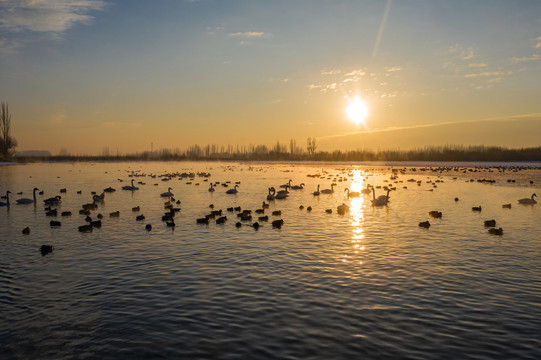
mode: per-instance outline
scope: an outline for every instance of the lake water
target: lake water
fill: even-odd
[[[125,163],[66,163],[0,166],[0,195],[11,190],[11,207],[0,207],[0,359],[353,359],[540,359],[541,353],[541,205],[518,205],[518,199],[541,193],[541,169],[475,169],[476,164],[451,164],[457,168],[444,171],[403,165],[297,164],[158,162]],[[287,183],[290,178],[293,185],[306,184],[304,190],[290,190],[289,199],[270,202],[267,221],[257,231],[244,220],[238,229],[236,212],[226,212],[227,207],[250,209],[255,220],[270,187]],[[91,190],[100,193],[109,186],[116,188],[90,215],[94,221],[103,213],[102,227],[85,234],[78,231],[86,216],[78,214],[82,204],[92,203]],[[388,206],[372,207],[370,194],[347,200],[344,188],[358,191],[367,185],[395,187]],[[161,221],[166,199],[159,195],[170,188],[180,202],[173,229]],[[212,204],[229,218],[224,224],[197,224],[195,220],[210,213]],[[42,200],[57,195],[63,198],[56,217],[46,216]],[[15,198],[31,197],[34,186],[44,191],[35,205],[15,205]],[[494,218],[503,235],[491,235],[483,222]],[[164,174],[209,172],[210,177],[183,178]],[[324,189],[336,183],[334,194],[312,195],[318,184]],[[54,251],[43,256],[39,251],[42,244],[54,244]],[[340,216],[335,209],[344,202],[351,210]],[[133,179],[139,191],[120,190]],[[272,228],[271,220],[284,219],[282,228]],[[238,195],[226,194],[240,180]],[[442,211],[442,218],[431,218],[428,211]],[[428,219],[432,225],[428,230],[417,225]],[[49,227],[50,220],[61,221],[61,227]],[[219,182],[214,193],[208,191],[210,183]],[[72,211],[72,217],[60,217],[60,211]],[[482,206],[482,212],[471,211],[473,206]],[[29,235],[21,234],[24,227],[30,227]],[[146,220],[137,221],[135,216],[143,214]],[[281,217],[270,214],[281,209]],[[376,188],[378,197],[386,191]],[[120,217],[108,216],[118,210]]]

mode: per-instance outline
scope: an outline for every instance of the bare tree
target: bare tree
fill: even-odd
[[[11,129],[11,115],[9,111],[8,103],[2,102],[0,106],[0,154],[6,159],[14,155],[14,150],[17,145],[17,141],[10,135]]]
[[[313,156],[314,155],[317,148],[316,142],[316,138],[314,137],[312,138],[308,137],[307,140],[307,151],[309,156]]]

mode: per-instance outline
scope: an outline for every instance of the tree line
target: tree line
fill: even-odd
[[[431,146],[408,150],[352,150],[316,151],[317,145],[315,138],[309,138],[305,149],[296,146],[290,147],[278,142],[274,146],[260,145],[237,146],[227,145],[194,145],[184,150],[176,149],[163,149],[156,151],[147,151],[121,155],[113,155],[106,147],[101,155],[92,156],[82,155],[70,155],[65,148],[61,154],[48,157],[41,160],[66,161],[181,161],[187,160],[198,161],[332,161],[353,162],[376,161],[457,161],[465,162],[474,161],[491,161],[506,162],[527,161],[532,162],[541,161],[541,147],[517,148],[513,149],[493,146],[463,146],[459,145]],[[295,140],[291,140],[290,145],[295,144]]]

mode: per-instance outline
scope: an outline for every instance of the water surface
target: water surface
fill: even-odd
[[[541,354],[541,291],[540,242],[541,219],[539,205],[520,206],[516,200],[541,192],[541,170],[455,168],[445,171],[397,166],[377,165],[327,165],[133,162],[115,163],[34,164],[0,167],[0,193],[12,190],[11,200],[31,196],[34,186],[44,191],[34,205],[14,205],[0,208],[0,351],[3,359],[135,359],[139,358],[302,359],[390,358],[449,359],[539,358]],[[254,211],[265,201],[268,187],[287,183],[290,178],[293,185],[305,183],[305,190],[292,190],[289,199],[272,202],[266,213],[271,220],[283,218],[284,224],[280,230],[263,221],[257,231],[246,222],[238,229],[236,212],[228,213],[225,208],[236,206]],[[109,185],[115,188],[90,216],[104,215],[102,227],[88,234],[76,231],[85,222],[85,216],[77,214],[82,204],[92,202],[91,191],[100,192]],[[347,200],[343,189],[359,190],[369,185],[394,187],[388,207],[372,207],[370,194]],[[170,187],[180,203],[174,230],[161,221],[165,199],[159,196]],[[60,211],[73,211],[72,217],[46,217],[42,199],[61,194]],[[211,204],[229,217],[225,224],[198,225],[195,220],[209,213]],[[490,235],[483,222],[493,218],[504,231],[504,236]],[[181,178],[162,175],[185,173],[210,173],[210,177]],[[328,188],[335,181],[335,193],[312,196],[318,185]],[[119,190],[133,178],[140,189],[134,192]],[[55,250],[43,257],[39,250],[42,244],[54,244]],[[336,214],[336,207],[345,202],[351,210],[343,215]],[[210,182],[229,183],[228,189],[219,184],[213,194],[208,191]],[[238,195],[224,194],[240,180]],[[430,210],[442,211],[442,219],[429,218]],[[428,229],[419,228],[418,223],[428,219],[433,225]],[[60,228],[50,228],[49,220],[62,221]],[[108,217],[112,211],[120,211],[120,218]],[[482,212],[472,212],[471,207],[481,205]],[[282,210],[282,216],[271,216],[273,210]],[[134,220],[140,213],[145,215],[145,221]],[[145,224],[153,224],[152,232],[145,231]],[[30,236],[20,232],[28,225]],[[140,212],[132,212],[133,206],[140,206]],[[511,202],[511,210],[501,207]]]

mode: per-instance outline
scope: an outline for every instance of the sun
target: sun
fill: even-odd
[[[346,110],[346,113],[350,120],[357,124],[364,124],[366,119],[368,115],[368,109],[366,105],[359,96],[355,96],[353,100],[350,101],[348,106]]]

